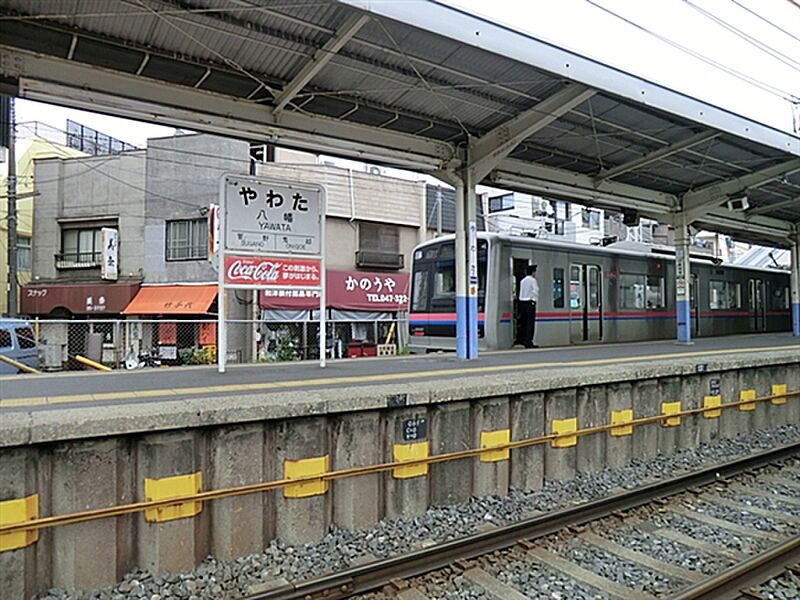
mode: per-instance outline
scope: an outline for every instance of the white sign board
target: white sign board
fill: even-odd
[[[107,280],[118,280],[118,230],[111,228],[101,228],[102,249],[101,278]]]
[[[320,331],[319,338],[320,367],[326,366],[326,323],[325,241],[325,191],[321,186],[252,176],[228,174],[222,177],[220,184],[219,229],[220,239],[214,258],[218,265],[218,341],[217,356],[219,373],[225,373],[227,353],[226,289],[251,289],[292,288],[319,292]]]
[[[224,184],[224,197],[225,250],[235,252],[244,252],[259,255],[321,255],[322,221],[321,217],[322,197],[321,188],[305,184],[282,182],[256,177],[227,175]]]

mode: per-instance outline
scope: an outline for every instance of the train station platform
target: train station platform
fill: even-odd
[[[800,423],[800,340],[786,333],[702,339],[687,347],[667,341],[484,353],[478,361],[459,361],[451,354],[332,361],[323,370],[315,363],[287,363],[232,367],[224,376],[209,367],[168,368],[123,372],[0,377],[0,502],[16,503],[19,521],[0,522],[0,527],[15,527],[15,542],[0,552],[0,572],[10,573],[3,586],[23,598],[53,586],[77,591],[111,585],[134,567],[158,573],[188,570],[210,554],[224,561],[260,551],[275,539],[293,546],[322,538],[331,526],[352,530],[371,527],[384,518],[414,518],[433,505],[455,505],[474,496],[500,496],[610,467],[614,468],[753,431]],[[42,536],[25,528],[36,522]]]
[[[192,398],[206,398],[215,403],[235,403],[236,399],[258,394],[261,398],[278,397],[287,392],[346,388],[350,390],[381,384],[399,385],[412,383],[437,388],[437,382],[449,382],[456,378],[517,375],[528,372],[532,378],[544,373],[576,374],[591,367],[614,368],[620,365],[668,365],[676,360],[693,361],[699,366],[709,359],[776,352],[800,352],[800,339],[787,333],[773,333],[697,339],[692,345],[680,345],[671,340],[483,352],[478,361],[460,361],[452,352],[394,357],[332,360],[323,368],[311,361],[248,365],[230,365],[227,373],[219,374],[214,367],[152,368],[132,371],[60,373],[0,377],[0,412],[59,410],[70,408],[134,404],[148,404]]]

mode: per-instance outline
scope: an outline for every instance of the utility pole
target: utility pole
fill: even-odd
[[[15,113],[14,98],[9,96],[8,149],[8,157],[7,232],[8,269],[7,267],[8,285],[7,312],[10,317],[16,316],[17,311],[17,217],[16,192],[17,188],[15,146]]]

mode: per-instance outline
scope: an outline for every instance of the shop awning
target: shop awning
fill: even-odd
[[[327,308],[346,310],[388,312],[407,310],[409,284],[409,275],[405,273],[386,273],[362,271],[348,271],[326,270]],[[259,303],[261,308],[270,309],[306,309],[311,310],[319,308],[319,299],[317,293],[304,290],[282,289],[261,290]]]
[[[124,310],[123,314],[130,315],[195,314],[206,314],[217,295],[217,285],[165,285],[163,286],[148,286],[142,287],[130,303]]]
[[[23,286],[21,294],[21,312],[28,315],[48,315],[55,310],[65,310],[75,315],[119,315],[139,290],[140,284],[136,283],[98,283],[76,284],[32,284]]]

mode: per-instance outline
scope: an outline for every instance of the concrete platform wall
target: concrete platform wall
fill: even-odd
[[[0,450],[0,501],[38,494],[39,516],[57,515],[145,500],[145,480],[201,473],[203,490],[227,488],[286,478],[285,461],[327,460],[328,471],[392,462],[398,447],[421,443],[431,455],[480,447],[485,431],[514,441],[550,434],[553,420],[575,418],[579,429],[611,422],[611,411],[632,409],[634,418],[661,414],[661,402],[680,402],[683,409],[703,406],[705,396],[719,394],[724,402],[736,401],[742,389],[754,389],[758,397],[770,395],[772,383],[785,383],[790,391],[800,389],[800,357],[769,361],[762,357],[759,362],[699,372],[663,368],[650,371],[633,370],[536,381],[515,387],[497,380],[470,389],[468,381],[433,391],[420,383],[402,387],[407,391],[387,395],[383,389],[339,403],[319,397],[286,400],[273,415],[242,406],[238,423],[213,412],[194,411],[186,427],[150,431],[148,408],[109,418],[103,430],[130,429],[106,436],[81,434],[79,419],[68,411],[55,411],[27,433],[28,443],[7,444],[24,426],[10,420]],[[189,569],[210,553],[224,560],[259,551],[274,538],[296,545],[322,537],[331,524],[350,529],[368,528],[384,517],[410,517],[422,513],[428,506],[466,501],[473,495],[503,495],[511,488],[536,489],[547,479],[562,480],[606,466],[623,466],[634,457],[647,458],[752,430],[800,421],[800,398],[790,398],[785,405],[759,404],[754,411],[727,410],[718,418],[684,417],[679,427],[664,427],[658,423],[637,427],[630,435],[613,436],[606,432],[579,438],[574,446],[556,449],[549,443],[510,451],[507,456],[485,461],[475,457],[430,466],[425,473],[399,479],[392,471],[330,482],[317,491],[272,491],[205,502],[197,515],[151,523],[140,513],[43,530],[38,540],[27,547],[0,553],[0,587],[2,598],[26,598],[54,586],[78,591],[110,585],[135,566],[158,572]]]

